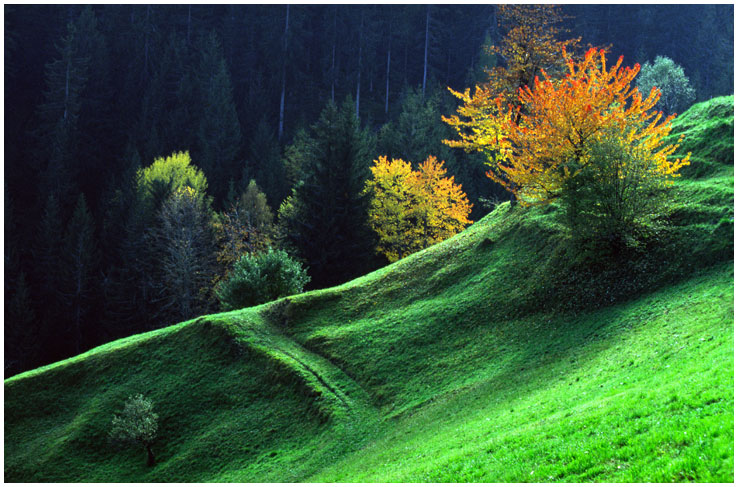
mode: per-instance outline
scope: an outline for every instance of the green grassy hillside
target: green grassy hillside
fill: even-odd
[[[75,358],[5,379],[5,481],[176,481],[199,482],[378,481],[497,482],[530,481],[733,481],[733,467],[733,97],[723,97],[696,105],[673,123],[676,133],[686,133],[685,148],[695,154],[693,166],[677,184],[669,215],[670,224],[647,247],[632,255],[604,259],[575,252],[553,206],[530,210],[505,204],[458,236],[342,286],[295,296],[253,308],[210,316],[107,344]],[[140,392],[150,397],[159,416],[160,434],[153,448],[159,463],[146,468],[144,449],[116,450],[106,439],[112,417],[128,396]]]

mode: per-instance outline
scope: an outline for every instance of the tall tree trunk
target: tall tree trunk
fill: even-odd
[[[151,5],[147,5],[146,18],[145,32],[144,51],[144,67],[143,71],[144,79],[148,79],[149,77],[148,67],[149,63],[149,40]]]
[[[404,86],[407,86],[408,82],[408,77],[407,73],[408,67],[408,43],[406,39],[405,45],[404,52],[403,83]]]
[[[82,289],[83,273],[81,259],[83,258],[79,255],[77,259],[77,264],[75,284],[75,295],[73,299],[74,307],[74,330],[75,334],[74,338],[75,342],[75,354],[78,355],[81,353],[82,330],[82,313],[81,304],[83,290]]]
[[[362,66],[362,50],[363,34],[364,12],[362,11],[360,27],[359,38],[359,44],[358,67],[357,79],[356,98],[356,118],[359,119],[360,95],[361,76]]]
[[[336,73],[335,61],[336,57],[337,30],[337,6],[334,6],[334,32],[332,49],[331,70],[331,101],[335,104],[335,95]]]
[[[63,119],[66,123],[68,117],[69,97],[70,72],[72,59],[71,54],[67,62],[65,77],[65,87],[64,108]]]
[[[187,28],[187,33],[186,38],[188,47],[190,44],[191,22],[191,15],[192,5],[188,5],[188,9]]]
[[[391,37],[390,40],[390,45],[387,52],[386,80],[385,101],[385,114],[388,114],[389,89],[390,62],[391,58]]]
[[[289,4],[287,4],[286,8],[285,27],[283,41],[282,77],[282,81],[280,101],[280,108],[278,132],[278,139],[281,140],[283,136],[284,126],[284,110],[285,100],[286,78],[286,62],[288,42],[289,14]]]
[[[423,79],[422,90],[422,95],[425,99],[426,86],[427,72],[428,58],[429,36],[430,9],[430,7],[428,4],[426,12],[426,21],[425,38],[424,61]]]
[[[445,83],[447,85],[449,85],[450,74],[451,64],[451,55],[450,50],[447,54],[447,69]]]
[[[385,104],[385,114],[388,115],[389,86],[390,70],[391,51],[392,43],[392,20],[390,16],[390,21],[388,35],[388,49],[387,54],[386,77]]]

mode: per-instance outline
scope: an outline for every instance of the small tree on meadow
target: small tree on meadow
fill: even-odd
[[[290,257],[285,251],[270,249],[264,253],[243,255],[237,262],[227,278],[216,287],[216,294],[224,311],[232,310],[260,304],[285,296],[300,293],[310,279],[305,269],[295,260]]]
[[[158,415],[153,412],[153,403],[143,395],[139,394],[128,398],[120,415],[114,415],[109,434],[111,441],[126,444],[142,445],[147,451],[147,466],[151,467],[156,463],[152,448],[153,443],[157,436],[158,422]]]
[[[566,214],[566,222],[576,240],[585,247],[605,244],[606,248],[620,248],[638,246],[639,242],[655,228],[661,217],[666,199],[667,180],[663,177],[654,177],[649,153],[636,146],[624,143],[625,137],[617,132],[605,133],[586,147],[588,163],[579,167],[577,175],[564,181],[561,198]]]

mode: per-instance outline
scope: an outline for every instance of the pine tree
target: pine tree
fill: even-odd
[[[99,256],[94,234],[94,226],[91,214],[88,209],[84,195],[80,194],[74,213],[67,226],[64,239],[64,252],[63,256],[64,268],[62,287],[63,299],[70,325],[70,336],[75,355],[80,353],[89,339],[87,335],[88,319],[96,287],[95,284],[99,261]]]
[[[52,361],[63,356],[63,348],[57,338],[63,334],[66,325],[61,318],[62,304],[62,296],[60,292],[62,287],[63,273],[62,261],[63,231],[64,226],[58,201],[53,194],[48,194],[33,249],[33,272],[32,276],[34,301],[43,304],[39,309],[40,326],[41,330],[40,339],[46,360]]]
[[[5,211],[4,218],[5,241],[4,250],[4,296],[5,300],[4,313],[4,327],[5,331],[4,352],[4,365],[6,376],[25,370],[35,365],[40,347],[38,341],[38,325],[33,308],[29,289],[25,273],[21,268],[19,245],[19,241],[17,237],[17,224],[6,182],[5,186],[4,207]]]
[[[115,92],[112,88],[110,76],[110,63],[108,46],[105,37],[100,30],[98,20],[91,6],[87,5],[73,24],[75,45],[74,49],[80,57],[87,60],[87,80],[80,94],[79,116],[76,134],[76,145],[73,157],[79,176],[79,187],[87,196],[89,204],[95,208],[100,199],[101,181],[110,171],[109,154],[116,153],[121,150],[120,135],[116,133],[114,105],[115,99]]]
[[[453,152],[443,144],[442,140],[452,134],[447,125],[441,120],[440,95],[436,90],[424,97],[417,89],[406,91],[402,105],[402,110],[396,120],[384,125],[380,131],[378,145],[381,153],[386,154],[391,158],[400,158],[405,160],[422,161],[432,154],[437,154],[442,160],[451,161],[454,157]]]
[[[74,191],[79,169],[75,163],[75,156],[78,145],[78,121],[82,104],[82,94],[88,80],[88,72],[89,58],[80,53],[78,38],[79,34],[76,25],[71,22],[67,28],[67,33],[56,47],[57,53],[54,60],[45,65],[45,85],[44,100],[39,108],[40,122],[36,142],[38,149],[37,155],[42,169],[41,182],[41,194],[54,195],[58,204],[65,205]]]
[[[104,211],[100,235],[100,248],[103,259],[102,265],[103,271],[100,286],[101,298],[105,305],[99,331],[104,334],[103,340],[108,341],[146,328],[135,328],[143,323],[137,316],[139,310],[134,301],[138,284],[132,276],[131,270],[136,258],[130,253],[131,247],[129,228],[129,220],[133,216],[137,193],[136,175],[140,168],[140,156],[130,143],[119,164],[127,168],[121,176],[110,181],[107,193],[103,200]]]
[[[306,261],[314,283],[318,287],[336,284],[361,274],[367,267],[367,262],[372,254],[373,243],[366,224],[368,201],[367,196],[362,193],[364,182],[368,179],[373,141],[367,131],[361,129],[355,116],[353,100],[349,97],[340,108],[331,103],[324,109],[318,122],[311,127],[311,133],[296,150],[305,153],[304,161],[308,164],[303,169],[304,179],[294,190],[289,204],[280,209],[280,219],[287,232],[288,241],[298,249],[301,256]]]
[[[193,144],[192,134],[197,132],[196,107],[203,102],[196,98],[194,74],[191,66],[186,42],[181,36],[171,33],[163,49],[158,63],[141,101],[141,109],[136,138],[143,149],[143,159],[147,160],[187,148]]]
[[[217,204],[222,203],[226,197],[229,179],[241,176],[237,172],[237,159],[241,144],[241,130],[233,99],[231,82],[219,40],[214,32],[201,41],[202,43],[197,75],[198,86],[202,109],[197,135],[198,149],[192,151],[210,182],[211,190]]]
[[[281,158],[279,144],[274,133],[270,128],[266,120],[262,119],[258,125],[250,141],[248,150],[249,166],[244,166],[241,178],[241,187],[245,189],[253,176],[267,196],[269,203],[272,207],[277,207],[287,194],[289,188],[286,185],[284,163]]]

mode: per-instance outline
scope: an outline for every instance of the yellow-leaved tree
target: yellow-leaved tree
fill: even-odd
[[[468,218],[472,207],[460,185],[455,183],[453,176],[446,178],[446,170],[436,157],[430,156],[414,171],[411,163],[400,159],[388,160],[387,156],[380,156],[371,169],[373,177],[366,182],[365,191],[370,195],[369,220],[370,225],[378,237],[377,250],[384,255],[392,262],[453,236],[472,222]]]

